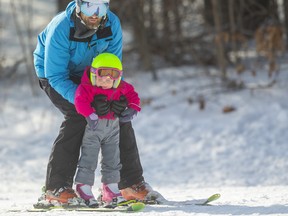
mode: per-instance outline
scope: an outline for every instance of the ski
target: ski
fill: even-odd
[[[179,206],[192,205],[203,206],[207,206],[211,205],[211,203],[219,199],[222,196],[218,193],[217,193],[215,194],[214,194],[205,199],[181,201],[173,201],[164,199],[160,201],[155,200],[153,203],[152,201],[146,202],[143,203],[150,205],[156,204],[155,205]]]
[[[202,203],[197,203],[194,205],[200,205],[205,206],[206,205],[210,205],[211,202],[218,200],[221,196],[218,192],[217,194],[214,194],[209,197]]]
[[[141,202],[136,202],[131,204],[130,204],[127,206],[120,206],[113,208],[106,208],[102,207],[98,208],[80,208],[75,211],[79,211],[100,212],[133,212],[138,212],[144,209],[145,208],[145,204]]]
[[[145,208],[145,204],[141,202],[134,202],[136,203],[132,203],[127,206],[119,206],[112,208],[100,207],[96,208],[82,207],[72,207],[56,206],[44,208],[40,208],[22,209],[13,209],[7,211],[9,212],[37,212],[64,211],[73,211],[92,212],[125,212],[129,213],[138,212],[144,209]]]
[[[54,205],[43,207],[39,207],[27,209],[11,209],[7,211],[10,212],[36,212],[61,211],[65,211],[98,212],[125,212],[130,213],[142,211],[145,207],[147,205],[157,205],[162,206],[160,205],[166,206],[164,205],[177,206],[189,205],[206,206],[210,206],[212,202],[213,202],[217,200],[222,196],[218,193],[216,193],[207,198],[208,199],[185,201],[172,201],[164,199],[160,201],[154,200],[141,201],[133,200],[133,202],[127,205],[123,206],[118,206],[113,208],[111,207],[105,207],[101,206],[97,208],[91,208],[84,206],[68,206],[52,206]]]

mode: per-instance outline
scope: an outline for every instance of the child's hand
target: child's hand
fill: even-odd
[[[123,111],[127,108],[128,104],[126,97],[123,95],[121,95],[119,101],[115,100],[114,99],[111,103],[111,111],[114,112],[115,116],[119,117]]]
[[[129,108],[125,110],[120,114],[119,121],[123,123],[131,121],[137,114],[138,112],[135,110],[131,108]]]
[[[93,102],[91,104],[92,107],[94,107],[95,111],[98,116],[104,116],[108,114],[110,110],[110,103],[111,102],[107,101],[107,96],[102,94],[98,95],[97,94],[94,98]]]
[[[94,113],[93,113],[89,115],[86,119],[87,122],[89,127],[90,127],[91,130],[95,131],[97,127],[98,123],[98,116]]]

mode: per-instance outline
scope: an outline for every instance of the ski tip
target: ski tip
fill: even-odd
[[[145,204],[141,202],[138,202],[130,204],[129,209],[128,207],[128,211],[137,212],[135,211],[140,211],[145,208]]]
[[[212,202],[219,199],[219,198],[222,196],[218,193],[211,195],[205,202],[197,204],[195,205],[209,206],[211,202]]]
[[[218,199],[222,196],[218,193],[217,193],[215,194],[214,194],[208,198],[208,200],[212,200],[213,201]]]

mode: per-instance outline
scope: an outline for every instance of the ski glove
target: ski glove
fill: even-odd
[[[137,111],[131,108],[129,108],[127,109],[121,113],[120,118],[119,116],[119,121],[122,123],[128,122],[132,120],[137,114]]]
[[[111,102],[107,101],[107,96],[102,94],[100,94],[95,96],[93,102],[92,101],[91,105],[95,110],[96,114],[99,116],[103,116],[107,115],[110,109],[110,103]]]
[[[97,127],[98,123],[98,116],[94,113],[90,114],[87,118],[86,116],[86,120],[88,124],[88,126],[89,126],[91,130],[95,131]]]
[[[126,97],[123,94],[122,96],[121,94],[119,102],[118,100],[116,100],[112,101],[110,107],[111,107],[111,111],[114,112],[115,116],[120,117],[121,113],[127,108],[128,104]]]

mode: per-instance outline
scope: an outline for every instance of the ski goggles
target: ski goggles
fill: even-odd
[[[90,72],[90,79],[93,85],[97,84],[96,83],[96,78],[99,77],[104,77],[108,76],[109,77],[113,80],[115,80],[119,79],[122,75],[122,71],[118,69],[114,68],[95,68],[91,67]]]
[[[91,16],[95,14],[98,17],[102,17],[106,15],[109,7],[109,4],[107,3],[92,3],[83,1],[80,7],[80,11],[86,16]]]

